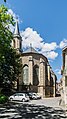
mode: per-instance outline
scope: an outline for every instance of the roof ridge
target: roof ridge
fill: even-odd
[[[38,53],[33,47],[29,47],[22,53],[27,53],[31,52],[34,53]]]

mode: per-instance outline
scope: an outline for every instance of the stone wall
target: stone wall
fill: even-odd
[[[35,53],[28,53],[30,54],[26,53],[23,53],[21,56],[23,68],[25,66],[23,65],[28,65],[29,70],[28,75],[29,73],[28,78],[29,83],[27,83],[32,85],[30,85],[31,89],[32,90],[40,94],[43,98],[46,97],[47,94],[47,97],[50,97],[50,77],[51,79],[50,70],[50,65],[46,65],[48,64],[48,59],[47,61],[46,57],[43,56],[43,55]],[[39,68],[39,80],[38,78],[39,82],[38,85],[33,85],[33,79],[34,81],[33,76],[33,68],[34,66],[38,66]],[[51,87],[54,93],[52,96],[55,96],[55,81],[53,87]],[[22,81],[19,82],[23,82],[23,75],[21,78]],[[54,74],[53,77],[54,79],[52,80],[55,80]],[[46,94],[44,93],[49,92]],[[47,82],[48,85],[46,85]]]

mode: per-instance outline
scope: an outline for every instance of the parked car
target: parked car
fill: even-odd
[[[37,93],[31,92],[29,92],[27,93],[30,99],[41,99],[41,95],[40,97]]]
[[[14,101],[14,100],[19,101],[24,101],[22,102],[29,101],[29,96],[25,93],[16,93],[12,95],[9,97],[9,100]]]

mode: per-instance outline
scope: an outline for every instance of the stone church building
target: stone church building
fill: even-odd
[[[38,53],[30,44],[30,47],[25,51],[22,50],[22,42],[23,42],[21,37],[20,34],[19,29],[18,22],[16,22],[16,25],[14,33],[14,38],[12,42],[12,47],[14,47],[17,51],[17,52],[21,54],[21,58],[20,56],[22,65],[21,77],[19,79],[19,91],[23,91],[24,90],[23,87],[26,87],[26,90],[29,91],[33,91],[40,94],[43,98],[46,97],[55,97],[56,91],[56,82],[57,78],[50,65],[47,58],[42,54]]]

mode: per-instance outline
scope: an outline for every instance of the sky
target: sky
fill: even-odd
[[[62,50],[67,44],[67,0],[8,0],[6,1],[8,2],[4,3],[3,0],[0,0],[0,5],[5,4],[4,5],[8,7],[8,13],[13,15],[15,21],[18,16],[19,27],[23,42],[22,44],[22,48],[25,49],[28,47],[30,47],[30,43],[32,44],[32,48],[33,47],[40,53],[41,53],[47,57],[51,66],[53,71],[54,71],[57,76],[58,82],[60,81],[61,76],[62,58]],[[13,29],[15,28],[11,26],[11,31],[15,30]]]

